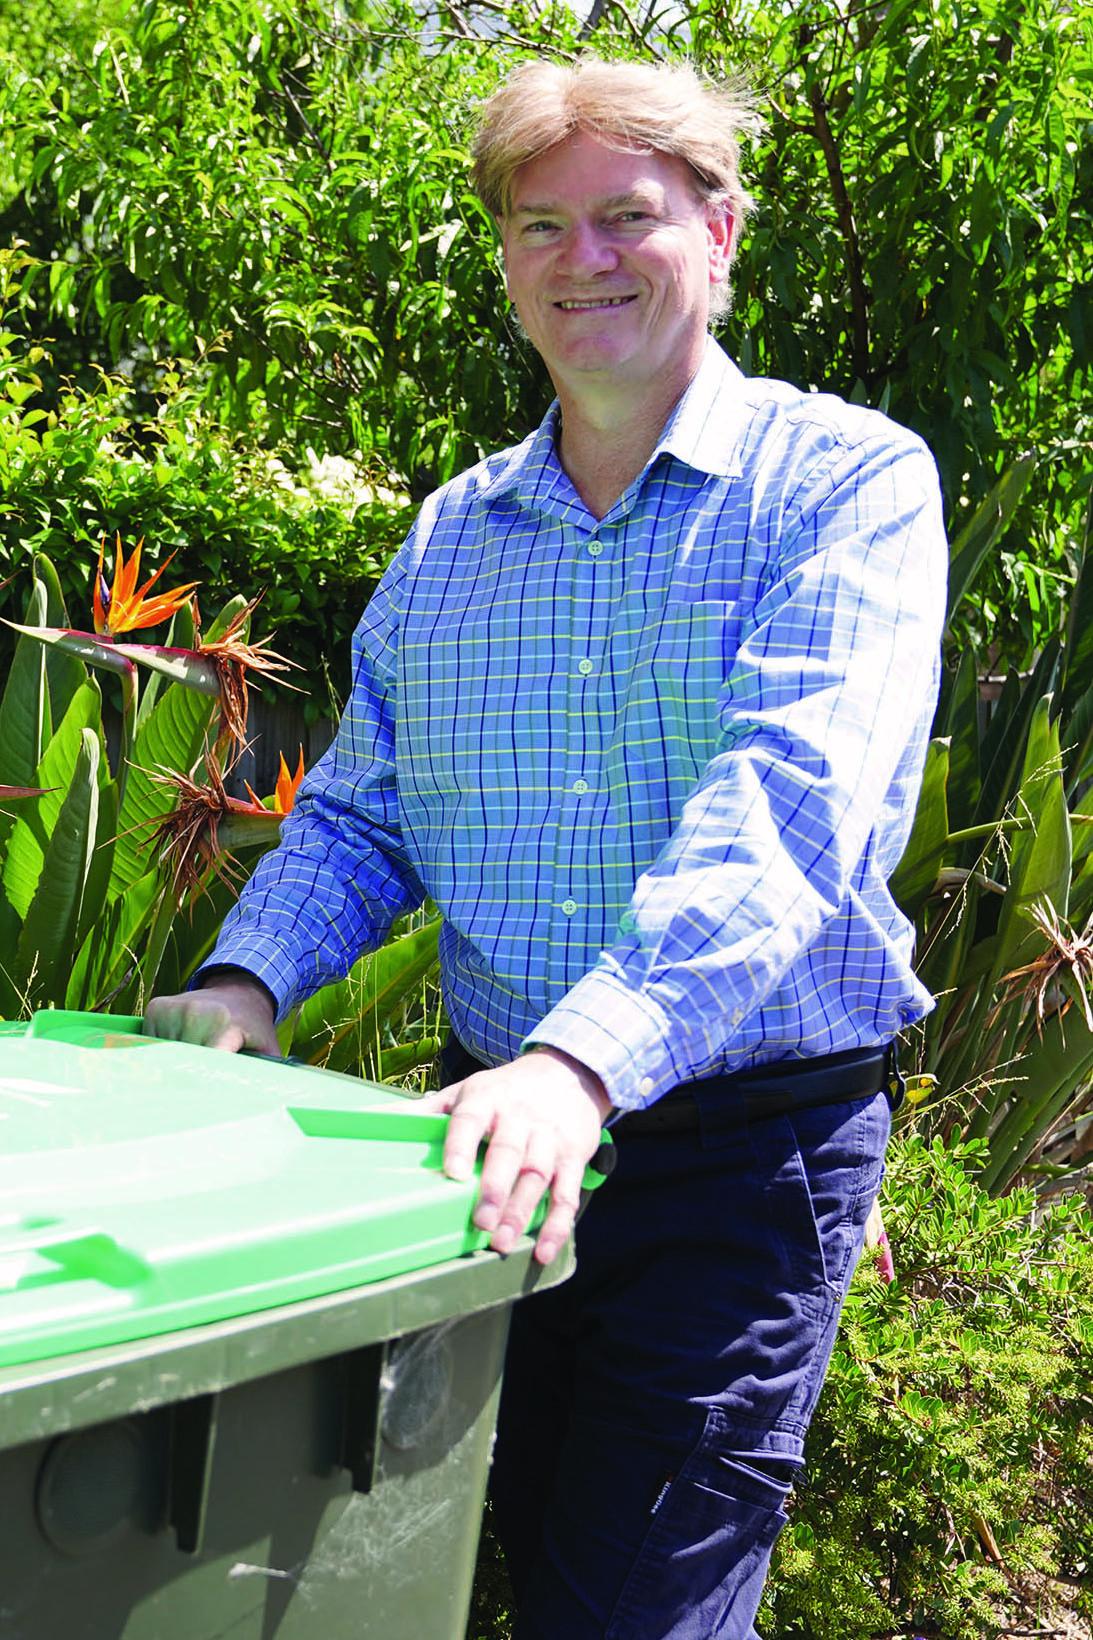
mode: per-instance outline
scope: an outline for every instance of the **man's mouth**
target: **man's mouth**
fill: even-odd
[[[552,304],[563,311],[581,311],[617,307],[629,304],[637,298],[633,294],[623,296],[585,299],[581,300],[566,299],[558,301]]]

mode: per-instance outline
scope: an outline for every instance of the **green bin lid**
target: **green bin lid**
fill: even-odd
[[[400,1275],[485,1248],[489,1239],[470,1222],[478,1181],[454,1182],[440,1170],[447,1117],[415,1110],[413,1100],[386,1087],[307,1066],[144,1037],[139,1019],[49,1011],[21,1024],[0,1024],[0,1365],[10,1365],[238,1316]]]

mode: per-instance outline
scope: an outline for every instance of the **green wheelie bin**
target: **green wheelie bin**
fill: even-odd
[[[545,1269],[533,1263],[529,1238],[505,1259],[489,1252],[470,1218],[477,1183],[448,1180],[440,1167],[445,1122],[388,1088],[302,1066],[145,1038],[139,1020],[48,1011],[0,1033],[0,1640],[460,1640],[464,1636],[511,1304],[569,1275],[571,1251]]]

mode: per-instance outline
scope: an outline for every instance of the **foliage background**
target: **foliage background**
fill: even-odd
[[[746,368],[877,404],[923,433],[937,453],[954,529],[1019,454],[1035,452],[1036,473],[952,632],[953,647],[977,640],[986,664],[1027,661],[1061,621],[1089,479],[1090,288],[1093,281],[1090,12],[1075,0],[894,0],[885,5],[814,0],[791,9],[709,0],[634,14],[619,0],[598,0],[585,23],[558,6],[443,3],[435,14],[402,0],[354,0],[334,10],[313,0],[144,0],[140,3],[30,0],[0,27],[0,243],[19,238],[39,264],[7,326],[28,343],[52,339],[27,408],[63,413],[73,452],[58,449],[51,480],[34,464],[0,491],[0,542],[10,563],[35,545],[50,550],[71,593],[100,529],[133,531],[180,550],[179,570],[226,596],[282,535],[281,569],[267,611],[314,670],[328,656],[342,684],[346,631],[407,519],[403,506],[481,454],[520,437],[540,416],[549,388],[504,311],[492,226],[466,187],[467,114],[515,55],[542,48],[665,55],[687,50],[710,73],[741,72],[754,86],[767,129],[744,163],[760,205],[744,243],[724,339]],[[340,496],[308,484],[330,456],[353,464]],[[314,520],[269,478],[275,473],[313,493]],[[104,461],[93,461],[95,421],[111,421]],[[117,448],[130,456],[126,485],[114,483]]]

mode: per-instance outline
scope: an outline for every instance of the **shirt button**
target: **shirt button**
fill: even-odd
[[[589,658],[584,658],[579,661],[577,670],[583,676],[588,676],[594,671],[594,663]]]
[[[602,542],[594,539],[588,543],[587,549],[590,556],[597,558],[603,553],[604,547]]]
[[[650,1077],[643,1077],[638,1084],[638,1091],[642,1098],[648,1098],[653,1094],[655,1085],[653,1081]]]
[[[562,912],[567,916],[571,916],[575,914],[578,908],[576,900],[568,898],[562,902],[561,907]]]
[[[573,793],[577,795],[585,795],[590,789],[588,782],[583,779],[577,779],[574,783],[572,789]]]

